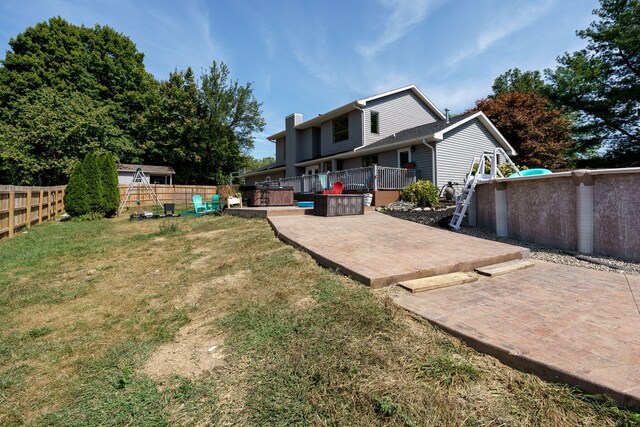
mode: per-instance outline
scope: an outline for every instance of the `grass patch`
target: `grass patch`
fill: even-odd
[[[419,371],[422,375],[434,380],[441,384],[448,386],[464,384],[468,384],[478,379],[479,373],[477,369],[467,361],[455,355],[443,354],[444,355],[431,356],[427,357],[426,361],[419,366]]]
[[[570,388],[546,383],[502,365],[493,358],[476,353],[457,340],[396,308],[385,297],[333,272],[320,268],[309,257],[278,241],[265,221],[223,216],[175,218],[165,222],[127,221],[127,217],[89,222],[52,222],[30,229],[28,233],[0,242],[0,425],[78,426],[83,425],[372,425],[408,426],[429,425],[636,425],[638,414],[616,408],[610,401],[578,393]]]

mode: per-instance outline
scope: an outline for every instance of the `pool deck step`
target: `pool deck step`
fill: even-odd
[[[534,266],[533,262],[526,260],[514,260],[506,262],[480,267],[474,270],[481,275],[493,277],[524,269],[529,268]]]
[[[422,292],[457,285],[474,282],[478,280],[478,276],[474,273],[464,272],[456,272],[452,273],[404,281],[399,282],[399,285],[413,293]]]

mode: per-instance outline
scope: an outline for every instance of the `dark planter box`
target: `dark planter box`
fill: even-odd
[[[318,216],[333,216],[356,215],[364,214],[364,198],[362,194],[330,194],[326,195],[315,195],[314,200],[314,214]]]
[[[263,206],[291,206],[294,204],[293,193],[293,187],[275,188],[255,188],[251,189],[246,189],[242,196],[248,200],[248,206],[254,207]]]

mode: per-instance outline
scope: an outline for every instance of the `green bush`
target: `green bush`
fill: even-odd
[[[415,203],[419,206],[424,207],[435,207],[439,205],[439,189],[433,182],[426,180],[420,180],[408,185],[401,189],[400,194],[401,200]]]
[[[77,163],[74,168],[65,191],[64,199],[65,211],[72,216],[78,216],[87,213],[89,210],[89,205],[87,199],[87,185],[83,171],[82,163]]]
[[[98,166],[100,170],[100,175],[103,193],[103,206],[101,210],[105,215],[110,217],[116,215],[120,202],[120,196],[117,169],[115,160],[111,154],[103,154],[98,157]]]
[[[504,162],[498,166],[498,168],[504,177],[508,177],[515,172],[515,170],[508,162]],[[523,171],[529,169],[525,166],[520,166],[516,165],[520,171]]]
[[[92,153],[88,153],[85,158],[82,164],[82,169],[85,181],[87,185],[87,201],[89,208],[88,212],[103,212],[104,205],[102,183],[101,176],[101,172],[98,166],[96,155]]]

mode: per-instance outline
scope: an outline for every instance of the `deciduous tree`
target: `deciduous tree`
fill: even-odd
[[[546,98],[534,92],[504,92],[493,97],[477,101],[475,109],[483,111],[492,121],[518,153],[517,162],[527,167],[558,168],[565,166],[565,153],[573,144],[571,137],[571,121],[565,117],[562,111],[552,107]]]

